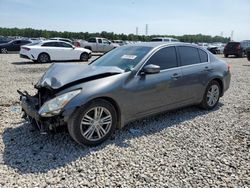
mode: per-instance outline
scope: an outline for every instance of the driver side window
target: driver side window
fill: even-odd
[[[175,47],[166,47],[164,48],[159,50],[150,58],[146,64],[147,65],[152,64],[160,66],[160,70],[163,70],[178,67],[177,57],[176,55],[176,51]]]
[[[19,40],[13,42],[14,45],[18,45],[21,44],[21,41]]]

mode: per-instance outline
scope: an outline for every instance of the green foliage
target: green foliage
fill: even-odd
[[[183,42],[196,42],[222,42],[227,43],[230,39],[231,38],[227,38],[218,36],[211,37],[213,36],[199,34],[195,35],[185,35],[181,36],[167,35],[153,35],[149,36],[141,35],[128,34],[128,35],[121,33],[123,34],[116,34],[112,32],[109,32],[103,31],[100,33],[77,32],[68,32],[66,31],[62,32],[56,31],[40,30],[29,28],[20,29],[18,28],[1,28],[0,26],[0,35],[7,36],[12,36],[33,37],[43,37],[48,38],[55,37],[59,37],[75,39],[85,39],[85,40],[91,37],[102,37],[107,38],[111,40],[119,39],[123,40],[136,41],[148,41],[154,37],[171,37],[176,38]]]

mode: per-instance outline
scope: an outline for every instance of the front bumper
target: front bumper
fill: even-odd
[[[36,99],[31,100],[31,98],[28,99],[26,96],[20,96],[20,100],[22,109],[26,115],[32,118],[37,121],[40,121],[41,119],[40,115],[39,114],[37,109],[36,108],[36,104],[34,100]]]
[[[22,109],[23,115],[22,117],[27,120],[28,120],[30,124],[31,124],[39,129],[41,134],[45,134],[50,131],[55,130],[56,130],[56,128],[60,126],[65,125],[65,122],[63,116],[59,115],[58,115],[51,117],[42,117],[38,112],[39,108],[39,100],[36,94],[35,96],[30,96],[27,92],[23,93],[19,91],[18,92],[20,95],[20,104]]]

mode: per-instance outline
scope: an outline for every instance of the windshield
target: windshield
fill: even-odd
[[[115,49],[111,51],[94,61],[91,65],[98,66],[115,66],[126,71],[132,70],[142,59],[152,48],[151,47],[133,46],[127,46],[123,47],[120,47]]]

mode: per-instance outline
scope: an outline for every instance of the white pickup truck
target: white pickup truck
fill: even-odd
[[[89,38],[87,41],[83,40],[78,40],[74,42],[75,47],[76,46],[85,48],[90,50],[94,52],[107,52],[115,48],[121,46],[118,44],[112,43],[112,42],[104,38],[95,37],[93,38]]]

